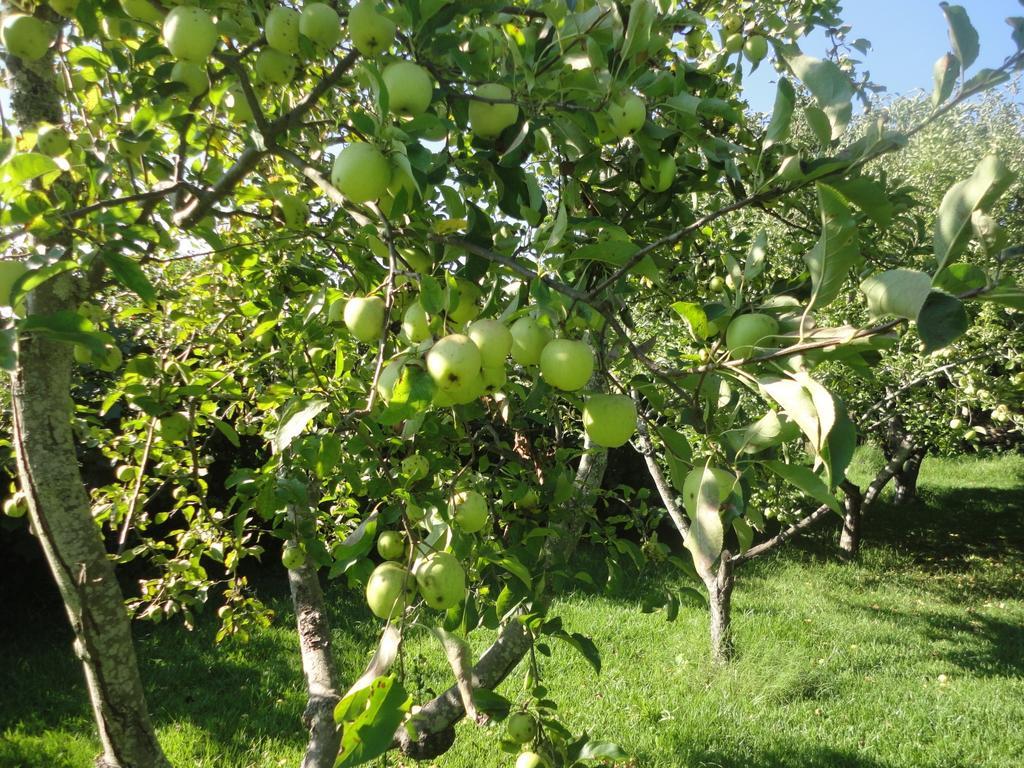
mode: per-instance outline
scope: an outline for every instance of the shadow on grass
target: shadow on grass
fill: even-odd
[[[718,750],[698,751],[687,750],[687,761],[685,765],[695,768],[889,768],[890,764],[850,752],[822,747],[815,747],[800,743],[795,743],[791,750],[759,752],[753,756],[748,754],[732,756],[725,754]],[[680,745],[681,749],[685,749],[685,745]],[[640,765],[646,764],[641,760]]]
[[[254,633],[249,643],[215,642],[218,621],[212,614],[199,616],[196,629],[188,633],[177,620],[159,625],[140,622],[133,626],[136,649],[153,722],[158,729],[189,727],[206,734],[217,747],[242,752],[262,736],[305,744],[305,733],[300,718],[307,699],[286,583],[270,581],[263,595],[276,615],[272,630]],[[7,631],[0,631],[0,645],[10,662],[0,666],[0,733],[11,727],[26,735],[42,735],[57,728],[91,736],[94,731],[81,667],[72,650],[72,633],[58,601],[44,598],[37,602],[17,601],[9,604]],[[373,646],[378,628],[364,607],[327,593],[341,680],[355,679],[365,658],[360,651]],[[40,762],[41,754],[22,762],[1,751],[5,765],[61,765],[60,760]]]

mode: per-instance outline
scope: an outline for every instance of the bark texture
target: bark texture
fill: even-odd
[[[920,469],[927,449],[921,447],[916,447],[897,471],[893,477],[894,487],[894,503],[900,505],[908,503],[917,497],[917,486]]]
[[[705,581],[708,589],[711,619],[710,628],[711,650],[712,661],[719,665],[727,664],[736,653],[732,635],[731,620],[731,598],[735,580],[731,553],[727,550],[723,550],[717,571],[712,579]]]
[[[303,716],[303,722],[309,730],[309,738],[301,768],[332,768],[340,747],[341,734],[334,721],[333,711],[340,698],[332,652],[330,623],[325,608],[322,589],[316,568],[308,563],[304,567],[288,570],[290,590],[296,617],[302,664],[309,698]]]
[[[863,496],[859,488],[849,480],[845,480],[842,486],[846,495],[844,499],[844,515],[842,532],[840,538],[840,548],[846,557],[856,557],[859,551],[861,531],[861,521]]]
[[[148,715],[128,617],[112,565],[91,514],[90,503],[80,477],[71,424],[73,407],[70,395],[72,345],[31,334],[19,339],[17,365],[12,378],[12,406],[19,481],[29,500],[29,513],[61,595],[75,635],[75,650],[83,664],[102,749],[96,765],[106,768],[159,768],[168,765],[158,743]],[[50,280],[34,290],[27,301],[29,313],[45,315],[75,307],[74,282],[66,275]]]
[[[72,428],[73,405],[70,395],[72,345],[32,333],[18,339],[16,369],[12,375],[11,390],[15,448],[19,482],[28,499],[29,514],[62,597],[75,637],[75,651],[82,662],[102,749],[95,763],[102,768],[163,768],[168,765],[157,740],[148,713],[123,596],[91,513],[90,502],[79,473]],[[20,128],[31,128],[42,122],[63,123],[61,103],[55,80],[52,54],[35,62],[28,63],[7,55],[5,59],[13,115]],[[44,315],[76,309],[82,284],[67,274],[47,281],[29,294],[26,303],[29,314]],[[52,20],[53,11],[41,5],[36,14]],[[62,238],[58,244],[70,249],[70,238]]]

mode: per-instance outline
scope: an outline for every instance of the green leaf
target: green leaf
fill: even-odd
[[[930,352],[947,346],[967,331],[969,322],[964,305],[959,299],[941,291],[932,291],[923,305],[917,318],[918,333],[925,345],[925,351]]]
[[[433,276],[424,276],[420,278],[420,288],[419,301],[424,310],[431,315],[439,314],[445,309],[445,293],[439,282]]]
[[[406,365],[402,370],[399,380],[395,383],[389,403],[378,419],[384,425],[394,425],[428,409],[431,405],[436,386],[428,373],[418,366]]]
[[[109,337],[95,329],[91,322],[76,312],[69,310],[63,310],[50,315],[31,315],[18,323],[18,327],[21,332],[31,332],[55,340],[84,345],[95,355],[100,357],[104,356]]]
[[[766,131],[764,145],[766,149],[777,143],[785,141],[789,134],[796,97],[795,90],[791,82],[783,76],[778,82],[772,117]]]
[[[21,184],[46,175],[51,175],[55,176],[61,174],[61,169],[53,159],[44,154],[32,152],[23,152],[15,155],[6,163],[2,170],[12,183]]]
[[[832,61],[816,59],[801,53],[786,60],[795,75],[802,81],[814,97],[818,105],[827,117],[831,126],[831,139],[836,139],[841,136],[852,115],[852,99],[854,95],[854,88],[848,76]]]
[[[846,202],[835,189],[820,182],[817,187],[822,221],[820,238],[812,250],[803,256],[812,280],[812,293],[807,312],[816,309],[821,309],[837,298],[847,280],[850,270],[861,265],[862,259],[859,250],[858,235],[855,221]]]
[[[970,67],[976,60],[980,51],[979,36],[963,6],[957,5],[950,5],[947,1],[939,4],[946,17],[949,29],[949,36],[952,47],[964,70]]]
[[[747,520],[739,516],[732,519],[732,526],[740,546],[740,554],[744,553],[749,549],[753,542],[754,531]]]
[[[563,258],[565,263],[579,259],[597,261],[619,267],[626,263],[639,249],[635,244],[627,240],[611,240],[602,242],[590,244],[577,249]],[[631,269],[631,273],[639,274],[656,281],[660,275],[657,267],[649,255]]]
[[[845,179],[837,180],[833,185],[846,199],[853,203],[880,226],[884,228],[889,226],[892,222],[894,211],[894,207],[882,185],[868,178],[862,176],[851,179]]]
[[[554,221],[552,224],[551,231],[544,250],[546,252],[552,251],[561,241],[565,233],[568,222],[567,214],[564,202],[559,205]]]
[[[478,712],[482,713],[497,719],[503,719],[510,713],[512,706],[512,702],[508,699],[490,689],[477,687],[473,689],[472,698]]]
[[[794,378],[765,377],[758,382],[763,392],[781,406],[789,418],[795,422],[808,439],[815,453],[820,455],[822,449],[836,419],[836,409],[831,394],[807,375],[795,375]]]
[[[850,419],[845,404],[839,398],[834,398],[835,422],[821,454],[829,481],[829,488],[834,489],[846,478],[846,471],[852,461],[857,444],[857,433],[856,428]]]
[[[701,342],[709,336],[709,325],[707,316],[702,306],[689,302],[677,301],[671,305],[672,309],[685,321],[690,332],[694,339]]]
[[[140,265],[134,260],[111,250],[103,250],[100,255],[118,281],[137,294],[147,304],[155,304],[156,292],[154,287]]]
[[[988,155],[978,165],[970,178],[955,184],[948,190],[941,203],[934,231],[934,252],[937,264],[936,272],[941,272],[947,262],[959,256],[964,250],[972,235],[972,216],[975,210],[986,210],[1012,185],[1015,175],[997,155]]]
[[[745,282],[750,283],[757,279],[763,271],[766,262],[767,240],[767,233],[763,230],[759,230],[755,235],[748,251],[747,257],[744,266],[743,275]]]
[[[691,552],[697,572],[706,580],[712,572],[712,566],[721,553],[724,541],[724,530],[719,511],[721,503],[716,478],[707,466],[702,473],[696,504],[691,517],[691,525],[683,545]]]
[[[1024,310],[1024,288],[1015,284],[1012,280],[1007,279],[1003,281],[995,287],[979,296],[980,299],[1017,309]]]
[[[860,289],[865,295],[872,320],[893,316],[911,320],[916,318],[931,291],[931,278],[923,272],[907,269],[894,269],[870,276],[861,282]]]
[[[666,426],[657,427],[657,433],[664,443],[669,452],[678,458],[684,461],[688,461],[692,455],[692,449],[688,441],[684,435],[678,431]]]
[[[579,633],[556,632],[553,636],[563,641],[581,653],[594,669],[597,674],[600,674],[602,665],[599,651],[593,641],[589,638]]]
[[[15,369],[17,358],[16,359],[15,345],[17,334],[14,328],[9,328],[0,329],[0,369],[10,372]]]
[[[212,420],[217,429],[224,435],[233,446],[237,448],[240,447],[240,438],[233,426],[222,419],[214,418]]]
[[[827,506],[838,514],[842,515],[842,508],[833,494],[829,492],[828,486],[817,474],[807,467],[801,465],[789,464],[781,461],[773,460],[764,463],[768,468],[784,480],[797,488],[805,494]]]
[[[506,555],[501,557],[491,558],[492,562],[516,577],[529,589],[532,589],[532,578],[529,569],[520,561],[515,557],[511,555]]]
[[[933,107],[937,107],[946,101],[952,93],[961,70],[960,61],[954,55],[947,53],[938,59],[933,67],[934,85],[932,97]]]
[[[611,759],[615,760],[627,758],[629,755],[617,745],[611,742],[593,741],[587,741],[580,749],[575,759],[580,760]]]
[[[390,747],[396,730],[402,722],[412,703],[412,699],[394,675],[377,678],[368,688],[353,694],[362,698],[367,690],[369,694],[363,707],[350,707],[349,711],[359,711],[358,717],[350,721],[345,720],[342,732],[341,748],[334,768],[348,768],[364,764],[385,753]],[[343,700],[336,710],[342,708]]]
[[[288,447],[294,439],[304,432],[311,421],[330,404],[326,400],[313,399],[302,402],[292,402],[285,406],[279,424],[271,441],[274,453],[280,453]]]
[[[626,33],[623,40],[622,51],[622,58],[627,61],[631,56],[645,51],[650,40],[651,29],[656,26],[657,12],[655,7],[651,0],[635,0],[629,7],[630,11]]]
[[[12,306],[18,306],[23,298],[32,290],[55,276],[75,269],[78,265],[72,260],[61,260],[40,268],[31,270],[22,275],[14,284],[11,289],[11,295],[9,303]]]
[[[969,263],[958,262],[947,266],[934,277],[933,287],[954,295],[965,293],[984,288],[988,283],[987,275],[981,268]]]

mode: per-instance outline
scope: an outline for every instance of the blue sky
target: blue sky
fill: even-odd
[[[872,81],[887,86],[889,94],[908,94],[919,88],[931,92],[933,63],[950,49],[946,22],[937,0],[844,0],[841,17],[854,28],[850,38],[864,37],[872,42],[872,50],[861,58],[860,68],[870,70]],[[995,67],[1015,50],[1010,37],[1010,27],[1004,22],[1007,16],[1024,16],[1024,8],[1018,0],[955,0],[965,8],[980,36],[981,53],[971,72],[983,67]],[[778,76],[773,67],[763,65],[744,81],[744,90],[752,108],[769,113],[774,102],[775,84]],[[827,50],[826,37],[819,32],[800,42],[801,49],[808,55],[823,57]]]

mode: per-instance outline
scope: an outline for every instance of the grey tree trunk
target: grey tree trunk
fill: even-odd
[[[918,447],[912,451],[907,459],[894,475],[893,479],[894,485],[894,504],[905,504],[917,497],[917,484],[921,466],[926,453],[926,448]]]
[[[301,657],[308,695],[307,705],[303,714],[303,721],[309,730],[309,738],[301,768],[332,768],[340,747],[341,734],[333,718],[334,709],[340,698],[331,644],[331,629],[324,602],[323,592],[316,567],[308,562],[304,566],[288,570],[289,585],[296,618]],[[293,521],[299,513],[292,511]]]
[[[89,499],[79,473],[72,428],[73,405],[70,395],[72,347],[31,332],[18,339],[16,368],[12,375],[11,390],[15,450],[20,488],[27,494],[30,518],[60,592],[75,635],[74,648],[83,665],[102,750],[95,763],[102,768],[161,768],[168,766],[150,722],[123,597],[91,511]],[[51,54],[28,64],[13,56],[5,56],[13,115],[20,128],[29,129],[43,122],[62,124],[63,114]],[[42,284],[29,294],[26,303],[29,314],[46,315],[76,309],[85,285],[66,274]],[[42,5],[36,12],[51,21],[52,11]],[[58,244],[70,249],[70,238],[65,239]]]
[[[842,485],[846,495],[843,502],[844,510],[843,528],[840,538],[840,548],[846,557],[851,558],[858,556],[860,543],[863,496],[857,486],[848,480],[845,480]]]
[[[29,333],[18,340],[17,367],[12,377],[12,404],[19,483],[27,495],[31,520],[59,589],[75,636],[75,650],[84,667],[89,693],[103,751],[96,763],[103,768],[159,768],[168,765],[150,722],[133,643],[129,619],[112,566],[91,513],[90,504],[79,473],[72,430],[72,404],[70,393],[72,354],[71,345]],[[46,282],[31,293],[27,304],[29,313],[45,315],[76,307],[75,284],[67,275]]]
[[[723,550],[715,577],[707,581],[706,586],[709,592],[711,657],[713,662],[718,665],[727,664],[735,656],[735,647],[732,636],[731,617],[731,598],[735,580],[731,553],[727,550]]]

